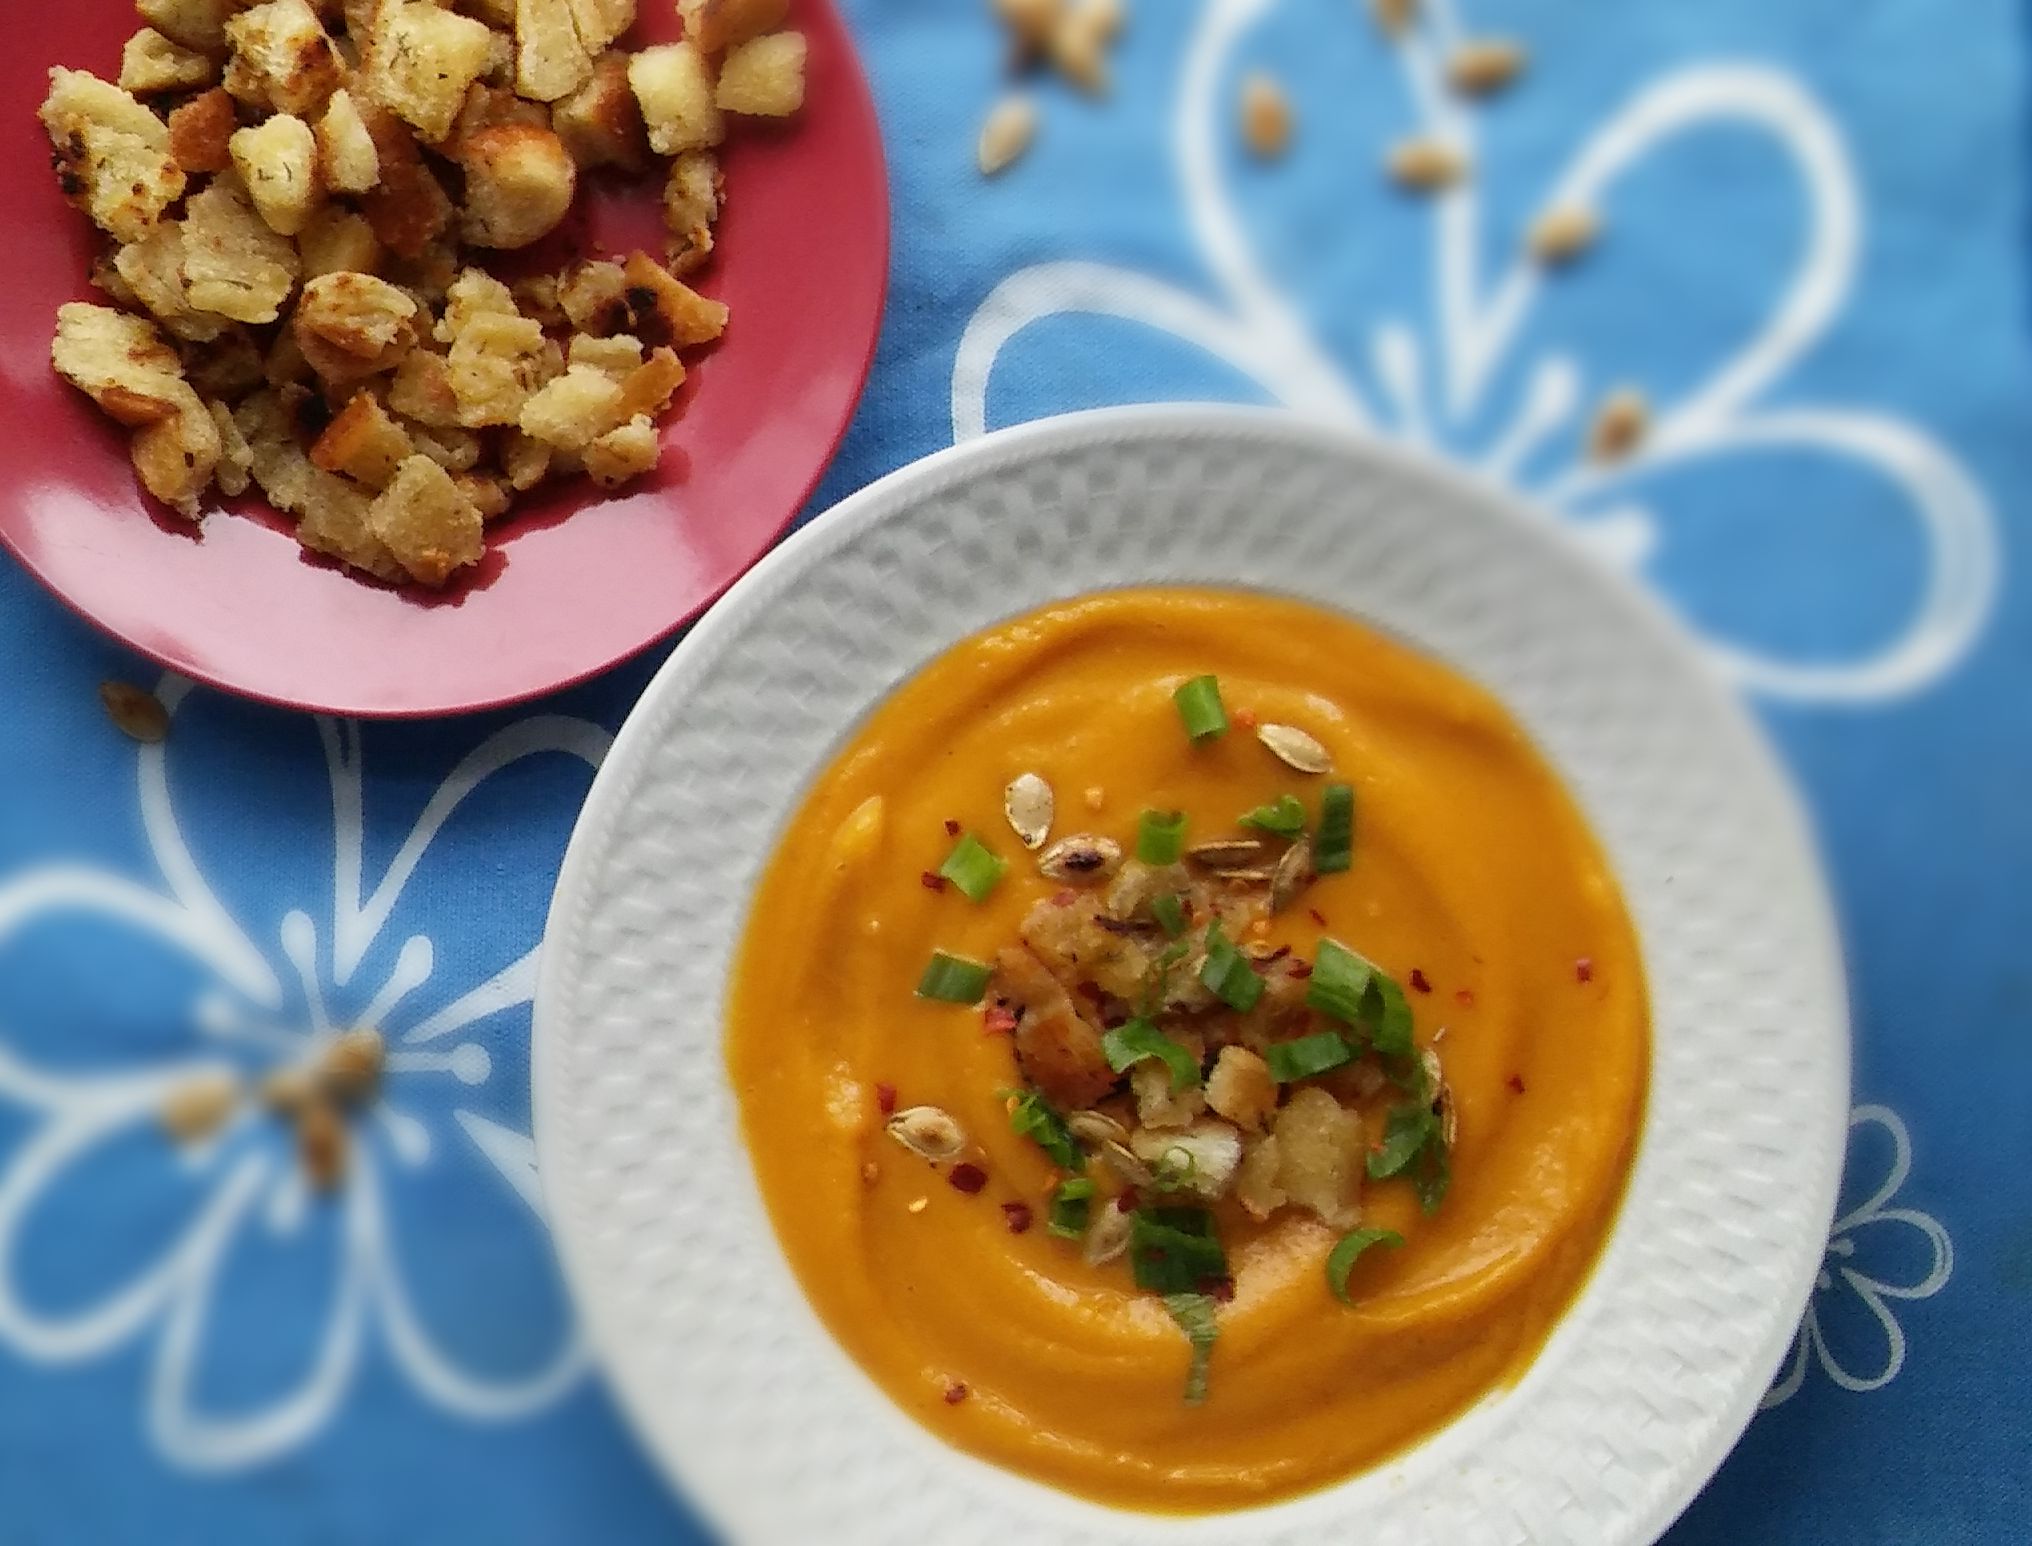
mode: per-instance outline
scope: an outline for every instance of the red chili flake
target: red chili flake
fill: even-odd
[[[1218,1303],[1230,1303],[1235,1295],[1234,1280],[1229,1276],[1218,1276],[1203,1280],[1200,1285],[1200,1291],[1212,1298]]]
[[[984,1010],[984,1033],[990,1035],[1014,1033],[1018,1023],[1018,1016],[1004,1004],[996,1003]]]
[[[1423,993],[1432,993],[1432,985],[1420,968],[1413,967],[1408,978],[1409,984],[1414,990]]]
[[[1243,730],[1254,730],[1258,723],[1258,717],[1253,710],[1242,708],[1235,711],[1232,716],[1234,724]]]
[[[953,1166],[948,1175],[949,1184],[962,1193],[968,1195],[978,1194],[987,1184],[987,1173],[978,1166],[966,1161]]]
[[[1575,961],[1575,974],[1577,981],[1584,984],[1590,982],[1593,977],[1593,963],[1590,957],[1581,957]]]
[[[1292,963],[1288,969],[1289,976],[1294,979],[1301,980],[1308,978],[1312,975],[1314,969],[1311,963],[1301,960],[1297,960]]]
[[[1308,914],[1315,925],[1323,928],[1328,926],[1328,919],[1316,908],[1308,908]]]
[[[1126,1188],[1114,1198],[1114,1205],[1118,1210],[1125,1213],[1134,1210],[1138,1204],[1139,1195],[1135,1187],[1131,1186]]]
[[[1028,1204],[1018,1201],[1001,1204],[1009,1232],[1019,1235],[1027,1231],[1033,1223],[1034,1215],[1032,1208]]]
[[[1061,908],[1067,907],[1073,904],[1078,898],[1078,891],[1068,888],[1055,893],[1051,899],[1052,905]]]
[[[1456,991],[1455,996],[1457,1002],[1465,1007],[1472,1007],[1475,1002],[1475,996],[1472,990],[1463,988]]]
[[[1264,964],[1268,965],[1276,962],[1291,954],[1291,947],[1287,944],[1278,947],[1264,958]]]
[[[930,871],[921,872],[920,881],[921,885],[934,892],[944,892],[947,888],[948,882],[946,877]]]
[[[962,825],[957,819],[947,818],[943,823],[945,831],[949,836],[958,836],[962,830]]]
[[[878,1108],[885,1117],[893,1114],[897,1106],[898,1092],[893,1085],[886,1083],[876,1083],[875,1091]]]
[[[1512,1074],[1507,1081],[1508,1087],[1516,1094],[1524,1094],[1526,1089],[1526,1084],[1522,1076],[1518,1074]]]
[[[969,1393],[968,1387],[964,1382],[956,1381],[948,1381],[943,1397],[945,1404],[956,1406],[965,1400]]]

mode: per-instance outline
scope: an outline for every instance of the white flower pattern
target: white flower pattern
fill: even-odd
[[[469,1419],[506,1419],[543,1409],[579,1381],[587,1360],[576,1325],[562,1313],[554,1342],[526,1373],[480,1372],[429,1328],[403,1269],[393,1190],[443,1164],[448,1145],[463,1145],[520,1200],[506,1206],[541,1238],[531,1141],[475,1109],[471,1095],[494,1077],[493,1057],[466,1028],[530,1000],[537,966],[534,944],[504,969],[418,1016],[405,1005],[433,976],[437,952],[426,934],[403,939],[387,976],[371,994],[354,981],[443,826],[474,791],[503,769],[542,752],[562,753],[596,769],[610,742],[605,730],[579,719],[539,714],[481,740],[438,786],[371,892],[363,888],[363,780],[358,726],[318,720],[335,833],[328,928],[293,908],[273,928],[274,957],[220,902],[192,857],[169,796],[168,742],[137,750],[141,823],[160,875],[160,888],[100,869],[56,863],[0,879],[0,943],[59,917],[98,921],[113,941],[138,935],[183,955],[205,986],[175,1036],[181,1049],[112,1071],[56,1071],[19,1054],[15,1029],[0,1025],[0,1111],[24,1120],[0,1167],[0,1343],[29,1360],[56,1365],[105,1357],[128,1343],[153,1338],[145,1407],[150,1434],[168,1459],[195,1470],[227,1470],[270,1461],[314,1437],[342,1406],[371,1335],[420,1395]],[[237,1257],[259,1243],[309,1257],[313,1200],[280,1124],[249,1108],[204,1143],[179,1152],[152,1131],[166,1093],[198,1073],[227,1067],[251,1082],[267,1069],[292,1063],[348,1025],[374,1025],[389,1038],[382,1097],[354,1125],[349,1177],[330,1206],[330,1290],[305,1368],[281,1394],[227,1411],[204,1399],[207,1352],[224,1333],[214,1317]],[[167,1173],[188,1216],[156,1253],[90,1302],[51,1308],[25,1282],[48,1255],[77,1247],[77,1237],[35,1227],[75,1171],[112,1163]],[[192,688],[170,675],[156,694],[174,717]],[[358,1007],[336,1020],[330,1008],[342,995]]]

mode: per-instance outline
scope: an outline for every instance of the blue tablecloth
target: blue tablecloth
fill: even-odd
[[[976,128],[1000,89],[998,40],[975,0],[858,0],[851,8],[884,116],[896,200],[892,308],[866,402],[814,509],[959,435],[1072,407],[1178,396],[1286,401],[1428,443],[1539,495],[1677,608],[1756,703],[1812,799],[1842,912],[1857,1006],[1856,1102],[1847,1193],[1802,1336],[1747,1439],[1672,1536],[1673,1542],[2019,1542],[2032,1527],[2032,1051],[2025,865],[2032,856],[2032,610],[2005,563],[2027,491],[2025,40],[2008,0],[1434,1],[1430,29],[1390,46],[1350,0],[1143,0],[1101,104],[1040,83],[1041,133],[1032,154],[992,183],[973,169]],[[654,660],[529,710],[413,728],[319,722],[160,680],[0,563],[0,1542],[627,1542],[694,1538],[593,1379],[547,1252],[527,1133],[530,970],[551,878],[588,777]],[[166,1082],[204,1063],[268,1067],[325,1018],[383,1024],[397,1049],[386,1102],[341,1205],[308,1207],[274,1133],[253,1122],[190,1154],[163,1145],[150,1121]],[[1530,45],[1530,73],[1509,95],[1464,111],[1433,90],[1435,53],[1460,29],[1514,33]],[[1571,194],[1603,211],[1600,249],[1544,285],[1505,276],[1532,215]],[[1377,171],[1386,142],[1435,128],[1472,144],[1472,190],[1436,204],[1395,194]],[[1626,383],[1654,404],[1653,454],[1604,479],[1577,455],[1593,403]],[[1290,157],[1258,165],[1237,147],[1236,82],[1259,67],[1284,82],[1298,113]],[[139,751],[104,722],[93,689],[107,675],[156,685],[176,715],[165,747]]]

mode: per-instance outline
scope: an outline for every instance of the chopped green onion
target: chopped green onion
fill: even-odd
[[[1169,937],[1175,939],[1186,931],[1187,922],[1182,901],[1178,895],[1167,893],[1155,897],[1150,903],[1150,912]]]
[[[1198,1174],[1198,1161],[1190,1149],[1180,1142],[1165,1149],[1151,1167],[1154,1187],[1160,1191],[1181,1191],[1191,1186]]]
[[[1312,861],[1314,872],[1321,874],[1343,872],[1351,867],[1354,823],[1354,790],[1345,783],[1328,783],[1322,791],[1320,822],[1314,837]]]
[[[1320,940],[1307,990],[1307,1005],[1365,1033],[1379,1054],[1401,1058],[1412,1051],[1413,1016],[1410,1004],[1400,985],[1364,958],[1331,939]]]
[[[1132,1216],[1130,1255],[1134,1279],[1138,1288],[1163,1294],[1200,1292],[1229,1275],[1225,1253],[1213,1233],[1211,1216],[1204,1208],[1160,1207],[1138,1209]]]
[[[986,847],[975,835],[970,832],[962,836],[937,873],[950,881],[973,902],[982,902],[992,892],[1006,870],[1007,864]]]
[[[1411,1172],[1425,1213],[1435,1212],[1450,1185],[1450,1163],[1441,1120],[1427,1101],[1422,1100],[1392,1108],[1387,1118],[1383,1142],[1368,1155],[1367,1172],[1372,1179],[1383,1179]]]
[[[1217,677],[1206,675],[1188,681],[1175,691],[1174,698],[1189,737],[1196,742],[1223,735],[1228,727],[1228,721],[1221,701]]]
[[[1347,1288],[1347,1281],[1357,1260],[1372,1246],[1402,1247],[1404,1239],[1397,1231],[1374,1228],[1357,1228],[1343,1237],[1328,1256],[1326,1263],[1326,1274],[1329,1285],[1336,1297],[1344,1303],[1351,1303]]]
[[[1204,1293],[1177,1293],[1164,1296],[1165,1307],[1188,1339],[1192,1352],[1184,1396],[1186,1404],[1197,1405],[1206,1398],[1211,1354],[1218,1336],[1215,1299]]]
[[[1264,1055],[1271,1077],[1280,1083],[1288,1083],[1326,1072],[1350,1061],[1355,1055],[1343,1037],[1336,1032],[1329,1030],[1269,1046]]]
[[[1092,1203],[1097,1193],[1096,1183],[1090,1179],[1080,1177],[1061,1182],[1048,1205],[1046,1228],[1051,1234],[1066,1238],[1081,1238],[1086,1233],[1090,1220]]]
[[[1010,1122],[1013,1131],[1036,1142],[1060,1169],[1077,1174],[1085,1170],[1085,1156],[1062,1116],[1035,1090],[1011,1092]]]
[[[1144,863],[1154,865],[1169,865],[1177,863],[1182,856],[1187,818],[1184,812],[1175,810],[1145,810],[1140,817],[1136,851],[1137,858]]]
[[[965,1005],[977,1004],[984,995],[992,974],[992,968],[986,964],[939,950],[935,950],[915,990],[919,998]]]
[[[1206,957],[1200,973],[1202,983],[1232,1009],[1245,1014],[1255,1007],[1264,989],[1263,980],[1222,931],[1220,922],[1217,918],[1208,927],[1206,939]]]
[[[1377,1052],[1386,1056],[1408,1056],[1413,1050],[1413,1017],[1408,999],[1397,982],[1379,971],[1372,978],[1370,996],[1380,1002],[1380,1010],[1370,1032],[1372,1044]]]
[[[1239,817],[1239,824],[1288,838],[1295,838],[1305,831],[1307,817],[1305,807],[1297,798],[1287,793],[1281,796],[1274,802],[1257,807]]]
[[[1155,1058],[1163,1062],[1170,1071],[1172,1090],[1177,1091],[1199,1083],[1201,1075],[1199,1062],[1183,1047],[1147,1020],[1137,1019],[1106,1032],[1102,1039],[1102,1050],[1111,1068],[1119,1073],[1146,1059]]]

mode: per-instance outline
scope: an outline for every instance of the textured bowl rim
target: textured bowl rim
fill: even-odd
[[[1689,666],[1690,689],[1759,769],[1762,797],[1787,828],[1812,872],[1810,916],[1798,919],[1812,952],[1826,1032],[1820,1095],[1836,1114],[1824,1132],[1798,1131],[1795,1147],[1812,1155],[1818,1186],[1808,1211],[1821,1227],[1794,1248],[1783,1272],[1784,1290],[1767,1308],[1758,1343],[1734,1368],[1726,1410],[1674,1465],[1673,1480],[1614,1542],[1653,1541],[1668,1529],[1711,1479],[1754,1417],[1806,1310],[1838,1199],[1845,1152],[1851,1076],[1850,1011],[1839,931],[1812,825],[1796,786],[1746,705],[1700,658],[1693,638],[1661,603],[1599,561],[1557,517],[1535,508],[1519,494],[1420,450],[1286,410],[1207,403],[1172,403],[1093,409],[1027,422],[927,454],[859,489],[767,553],[703,615],[656,673],[629,714],[590,789],[562,863],[547,922],[533,1009],[531,1057],[533,1134],[547,1218],[566,1281],[606,1380],[652,1461],[688,1504],[729,1528],[741,1514],[717,1476],[655,1442],[654,1394],[632,1371],[601,1293],[592,1244],[581,1221],[558,1213],[562,1103],[559,1066],[567,1037],[563,983],[550,942],[581,899],[596,862],[594,850],[625,801],[626,770],[665,728],[664,699],[676,693],[693,657],[714,653],[720,637],[742,628],[756,608],[794,600],[774,595],[775,577],[853,543],[964,478],[1068,450],[1133,440],[1239,440],[1361,461],[1491,512],[1568,565],[1581,567],[1629,625]],[[1625,1197],[1591,1274],[1560,1320],[1569,1324],[1602,1291],[1599,1270],[1632,1217]],[[1471,1406],[1404,1453],[1438,1440],[1474,1410]],[[1366,1470],[1311,1494],[1326,1497],[1361,1482]],[[942,1444],[956,1465],[987,1464]],[[1205,1517],[1242,1523],[1253,1510]],[[943,650],[973,630],[970,624],[942,641]],[[1648,1101],[1637,1154],[1653,1119]],[[1122,1518],[1146,1522],[1155,1516],[1124,1510]]]

